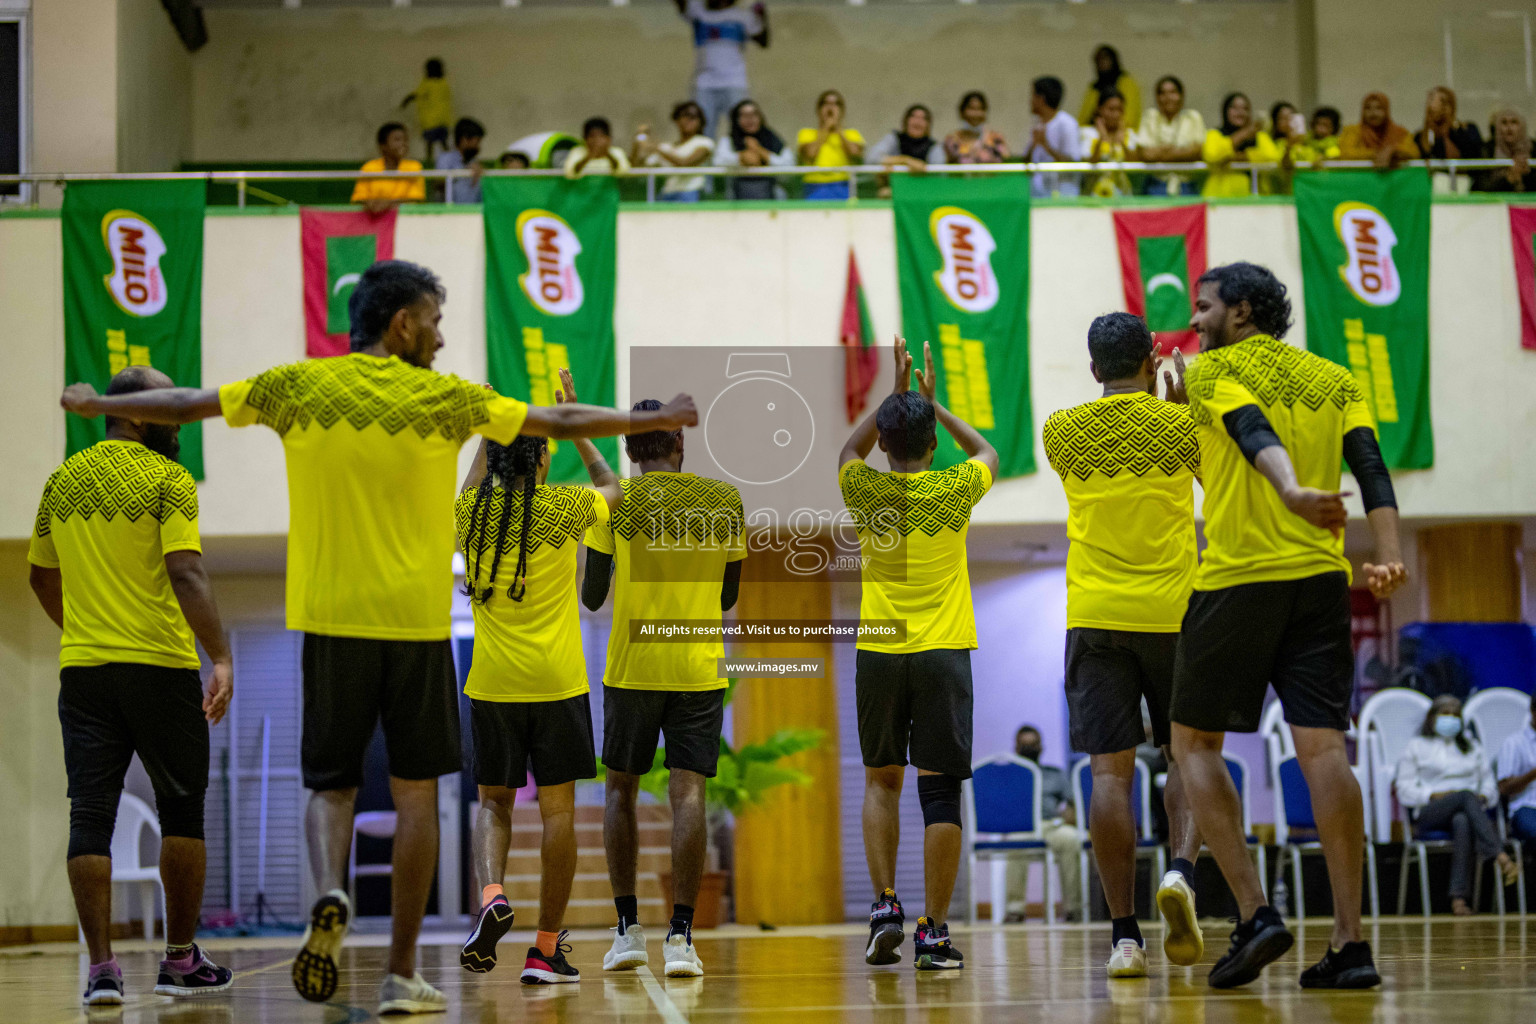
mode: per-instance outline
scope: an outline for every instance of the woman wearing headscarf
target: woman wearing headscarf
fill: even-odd
[[[1118,53],[1115,48],[1106,44],[1096,48],[1093,59],[1095,75],[1086,92],[1079,113],[1079,123],[1086,126],[1093,125],[1106,91],[1113,90],[1121,95],[1128,120],[1133,122],[1141,116],[1141,101],[1139,85],[1133,77],[1122,70]]]
[[[1242,93],[1231,93],[1223,101],[1221,127],[1208,130],[1202,149],[1202,158],[1211,168],[1201,193],[1208,197],[1228,197],[1245,196],[1251,194],[1251,177],[1248,171],[1230,170],[1227,165],[1239,160],[1258,163],[1278,163],[1282,155],[1269,133],[1261,129],[1246,95]],[[1260,178],[1260,192],[1269,192],[1270,188],[1267,175]]]
[[[925,171],[929,164],[944,164],[946,159],[943,146],[931,137],[932,114],[924,104],[914,104],[907,109],[902,118],[901,127],[885,135],[870,148],[867,158],[870,163],[879,163],[886,167],[904,166],[915,172]],[[890,195],[889,176],[877,176],[878,196],[887,199]]]
[[[1424,125],[1414,137],[1420,156],[1427,159],[1477,159],[1484,152],[1484,142],[1477,125],[1457,120],[1457,100],[1454,92],[1446,87],[1438,86],[1429,90],[1427,97]]]
[[[1339,136],[1340,158],[1346,160],[1370,160],[1380,169],[1395,167],[1406,161],[1420,158],[1418,149],[1407,129],[1391,120],[1389,98],[1381,92],[1370,92],[1363,98],[1360,123],[1347,126]]]
[[[1475,190],[1487,192],[1517,192],[1536,193],[1536,169],[1532,168],[1530,160],[1533,145],[1524,116],[1515,108],[1504,108],[1495,112],[1493,120],[1493,138],[1488,154],[1491,158],[1512,160],[1512,167],[1488,169],[1478,176]]]
[[[948,162],[956,164],[1001,163],[1008,159],[1008,148],[1002,134],[986,125],[989,108],[985,95],[979,91],[970,91],[962,97],[958,108],[963,124],[945,138],[943,146]]]
[[[795,155],[766,123],[760,108],[752,99],[744,99],[731,108],[729,129],[715,149],[719,166],[761,167],[794,165]],[[764,175],[743,175],[728,178],[730,198],[745,200],[770,200],[778,197],[778,179]]]

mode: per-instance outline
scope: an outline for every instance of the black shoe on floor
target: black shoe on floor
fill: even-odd
[[[894,890],[888,888],[883,891],[880,898],[872,904],[870,919],[870,935],[866,951],[866,962],[871,965],[897,965],[902,957],[896,952],[904,939],[904,911]]]
[[[1304,971],[1299,979],[1301,987],[1311,989],[1365,989],[1375,987],[1381,983],[1381,979],[1375,967],[1369,943],[1361,941],[1347,943],[1337,951],[1330,947],[1318,963]]]
[[[1259,908],[1249,921],[1238,923],[1232,934],[1229,950],[1215,965],[1208,976],[1208,984],[1214,988],[1232,988],[1247,984],[1257,979],[1265,966],[1282,956],[1291,948],[1294,940],[1280,916],[1273,908],[1266,905]]]
[[[463,968],[474,973],[487,973],[495,968],[497,961],[496,947],[499,940],[510,930],[515,914],[504,896],[497,896],[482,907],[474,930],[461,949],[460,963]]]
[[[914,967],[920,971],[957,970],[964,968],[964,958],[951,942],[946,924],[935,926],[927,917],[920,917],[914,937],[915,952]]]

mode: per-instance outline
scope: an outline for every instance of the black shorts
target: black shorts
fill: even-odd
[[[1285,719],[1291,726],[1346,730],[1354,680],[1349,587],[1344,572],[1332,572],[1296,580],[1259,582],[1192,594],[1183,623],[1176,662],[1171,717],[1174,722],[1206,732],[1255,732],[1259,726],[1267,687],[1273,685],[1283,705]]]
[[[110,795],[114,811],[133,754],[139,754],[160,806],[176,798],[203,797],[208,785],[210,765],[209,728],[202,709],[202,689],[199,671],[129,663],[61,668],[58,704],[69,798]]]
[[[905,766],[909,759],[917,768],[965,779],[971,777],[973,714],[973,688],[969,649],[934,649],[915,652],[891,653],[862,650],[856,651],[856,701],[860,746],[864,765],[870,767]]]
[[[602,760],[607,768],[641,776],[653,768],[659,736],[665,736],[665,767],[671,770],[682,769],[712,778],[716,774],[723,724],[724,688],[701,691],[638,690],[604,685],[604,738]]]
[[[529,765],[539,787],[559,785],[597,776],[589,697],[586,693],[562,700],[521,702],[506,702],[471,699],[471,730],[475,781],[479,785],[517,789],[526,785]]]
[[[1092,755],[1131,750],[1146,740],[1140,702],[1145,696],[1152,720],[1152,742],[1161,747],[1170,742],[1169,711],[1179,633],[1143,632],[1078,627],[1067,631],[1065,654],[1065,689],[1068,706],[1072,749]]]
[[[381,719],[387,748],[390,776],[408,780],[424,780],[459,771],[462,767],[457,680],[449,641],[401,641],[327,636],[305,633],[303,647],[303,728],[301,757],[305,787],[317,791],[354,788],[362,784],[364,753]]]

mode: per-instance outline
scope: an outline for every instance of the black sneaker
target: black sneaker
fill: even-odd
[[[964,965],[963,955],[953,947],[949,937],[947,925],[934,926],[927,917],[919,917],[914,939],[915,950],[914,965],[917,970],[928,971],[962,969]]]
[[[1330,947],[1318,963],[1304,971],[1299,979],[1301,987],[1311,989],[1365,989],[1375,987],[1382,982],[1375,967],[1369,943],[1361,941],[1347,943],[1337,951]]]
[[[1228,952],[1220,958],[1208,975],[1208,984],[1214,988],[1231,988],[1247,984],[1257,979],[1264,967],[1286,953],[1295,941],[1280,916],[1273,908],[1266,905],[1259,908],[1248,922],[1238,922],[1231,936],[1231,942]]]
[[[101,970],[91,976],[88,981],[87,987],[83,995],[83,1002],[89,1006],[120,1006],[124,1001],[124,987],[122,975],[118,970],[109,967]]]
[[[192,968],[186,972],[174,967],[172,960],[164,959],[160,962],[157,983],[154,990],[156,994],[171,996],[196,996],[224,991],[231,987],[234,975],[230,969],[218,966],[209,959],[200,947],[194,944],[191,951]]]
[[[529,948],[520,980],[527,985],[574,983],[581,981],[579,972],[568,963],[566,956],[573,948],[564,941],[569,932],[562,929],[557,939],[556,951],[553,956],[546,956],[536,946]]]
[[[887,887],[873,904],[870,916],[870,936],[866,951],[866,962],[871,965],[897,965],[902,958],[896,951],[904,939],[904,913],[900,902],[894,890]]]
[[[461,949],[460,963],[463,968],[474,973],[488,973],[495,967],[497,960],[496,947],[498,942],[511,928],[515,914],[504,896],[497,896],[482,907],[474,930]]]

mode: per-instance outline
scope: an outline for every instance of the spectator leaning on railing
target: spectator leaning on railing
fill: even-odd
[[[1007,144],[1002,135],[987,125],[989,106],[985,95],[979,91],[970,91],[963,96],[958,107],[962,125],[945,137],[943,147],[947,162],[955,164],[999,163],[1006,161],[1009,155]]]
[[[1089,85],[1079,112],[1078,121],[1085,126],[1091,126],[1098,116],[1099,109],[1107,92],[1112,90],[1123,97],[1126,115],[1132,118],[1139,117],[1141,97],[1139,85],[1135,78],[1122,70],[1118,53],[1113,46],[1100,45],[1094,53],[1095,78]]]
[[[424,179],[419,177],[405,178],[392,179],[359,179],[356,183],[351,198],[353,203],[363,203],[370,212],[378,213],[400,202],[420,202],[426,199]],[[406,157],[409,150],[408,134],[403,124],[390,121],[379,128],[376,135],[380,156],[364,163],[360,169],[364,173],[386,171],[419,172],[424,168],[420,162]]]
[[[470,118],[460,118],[454,126],[454,147],[438,155],[435,162],[435,168],[441,170],[472,169],[472,177],[448,179],[445,192],[451,202],[473,204],[481,202],[481,176],[484,168],[477,160],[485,135],[485,128],[477,121]]]
[[[1034,116],[1030,147],[1025,159],[1030,162],[1074,162],[1081,159],[1079,129],[1076,119],[1061,109],[1065,87],[1055,76],[1041,76],[1032,83],[1031,109]],[[1080,175],[1073,173],[1044,172],[1031,175],[1031,195],[1039,197],[1057,196],[1077,197],[1080,190]]]
[[[1360,123],[1348,126],[1342,131],[1339,140],[1340,157],[1345,160],[1369,160],[1382,169],[1398,166],[1407,161],[1419,159],[1418,149],[1407,129],[1391,120],[1389,98],[1381,92],[1373,92],[1366,95],[1362,102]]]
[[[1338,137],[1341,123],[1341,116],[1336,108],[1323,106],[1316,109],[1312,116],[1310,132],[1299,141],[1292,141],[1287,154],[1292,165],[1315,165],[1325,160],[1340,159],[1339,141]]]
[[[883,136],[868,150],[867,159],[870,163],[878,163],[888,168],[903,166],[914,172],[924,172],[929,164],[945,164],[946,157],[943,146],[931,137],[932,114],[928,107],[915,103],[903,115],[901,127]],[[878,197],[888,198],[891,193],[888,175],[878,175],[877,179]]]
[[[622,174],[630,170],[630,163],[621,147],[613,147],[611,126],[608,120],[602,117],[592,117],[584,123],[582,132],[583,142],[570,150],[564,164],[564,173],[567,178],[578,178],[590,175],[605,175]],[[636,141],[645,141],[638,136]]]
[[[1132,160],[1138,147],[1138,136],[1125,122],[1126,107],[1124,98],[1111,88],[1102,93],[1093,123],[1081,129],[1081,147],[1084,159],[1091,163],[1108,162],[1124,162]],[[1128,174],[1124,170],[1090,175],[1085,185],[1086,194],[1104,198],[1134,194],[1134,189]]]
[[[1488,170],[1479,175],[1475,187],[1479,191],[1536,193],[1536,172],[1531,165],[1532,142],[1524,116],[1516,109],[1507,107],[1496,111],[1493,121],[1493,137],[1489,155],[1493,158],[1512,160],[1513,166]]]
[[[863,157],[865,141],[858,129],[844,128],[845,102],[838,90],[826,90],[818,97],[816,106],[818,127],[801,129],[796,139],[800,164],[828,167],[857,165]],[[811,200],[836,200],[850,198],[851,184],[847,172],[815,172],[804,175],[804,198]]]
[[[1249,172],[1226,169],[1228,164],[1240,160],[1259,163],[1279,162],[1282,154],[1269,134],[1261,128],[1253,113],[1250,100],[1244,93],[1231,93],[1223,101],[1222,125],[1208,131],[1202,149],[1202,159],[1211,167],[1201,193],[1207,197],[1234,197],[1250,195],[1252,179]],[[1261,191],[1269,191],[1267,180],[1261,177]]]
[[[720,138],[714,150],[717,164],[723,167],[739,166],[750,167],[790,166],[794,164],[794,153],[767,124],[759,106],[752,99],[744,99],[731,109],[729,131]],[[742,200],[770,200],[780,197],[782,190],[776,178],[765,175],[743,175],[727,178],[730,198]]]
[[[1143,115],[1138,133],[1141,147],[1140,158],[1146,162],[1163,163],[1194,162],[1199,160],[1206,132],[1203,119],[1197,110],[1184,108],[1184,87],[1179,78],[1166,74],[1158,80],[1155,90],[1155,107],[1147,109]],[[1192,192],[1188,177],[1177,174],[1155,175],[1147,181],[1146,193],[1150,195],[1180,195]]]
[[[747,7],[734,0],[674,0],[681,15],[689,21],[693,34],[695,61],[693,96],[701,108],[703,123],[701,129],[707,137],[714,137],[718,121],[737,104],[748,97],[748,82],[745,55],[746,46],[749,40],[765,48],[769,45],[769,32],[765,5],[759,2]]]
[[[1449,87],[1437,86],[1428,91],[1423,127],[1413,137],[1419,153],[1425,159],[1478,159],[1484,154],[1485,145],[1478,127],[1474,124],[1457,120],[1457,100],[1454,92]]]
[[[632,163],[647,166],[694,167],[708,163],[715,149],[713,140],[703,133],[704,114],[699,104],[691,100],[676,104],[671,114],[678,131],[678,140],[674,143],[657,142],[649,136],[649,125],[642,125],[634,140],[631,156]],[[664,178],[658,197],[663,201],[678,202],[699,202],[707,179],[701,175],[678,175]]]

